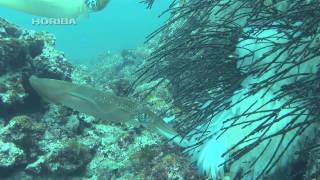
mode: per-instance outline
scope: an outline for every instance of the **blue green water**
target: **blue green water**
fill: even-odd
[[[70,61],[75,62],[86,62],[100,54],[106,51],[117,52],[121,51],[123,49],[131,49],[143,44],[146,36],[162,24],[167,17],[158,18],[158,15],[170,4],[166,1],[158,1],[151,10],[146,8],[144,4],[139,3],[139,0],[135,1],[129,0],[112,0],[109,4],[102,12],[92,13],[87,17],[81,17],[77,19],[77,25],[32,25],[32,20],[35,16],[16,11],[9,9],[0,8],[0,13],[1,17],[5,18],[20,26],[38,31],[44,30],[54,33],[57,39],[57,49],[62,50]]]

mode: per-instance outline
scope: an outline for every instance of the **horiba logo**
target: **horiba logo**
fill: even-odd
[[[32,18],[32,25],[76,25],[77,23],[75,18]]]

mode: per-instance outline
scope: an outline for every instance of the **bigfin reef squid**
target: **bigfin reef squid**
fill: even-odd
[[[44,101],[58,105],[62,105],[83,113],[94,116],[96,118],[111,122],[131,122],[138,118],[138,123],[142,125],[153,132],[156,132],[169,139],[173,139],[173,141],[181,146],[187,146],[188,143],[180,137],[176,131],[146,106],[129,98],[118,96],[111,92],[101,91],[88,86],[80,85],[65,81],[45,78],[39,78],[35,76],[31,76],[28,81],[32,87]]]

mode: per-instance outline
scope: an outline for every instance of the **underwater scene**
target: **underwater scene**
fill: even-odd
[[[204,180],[320,180],[320,0],[21,0],[0,0],[0,180]]]

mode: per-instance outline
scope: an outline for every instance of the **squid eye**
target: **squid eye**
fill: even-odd
[[[88,8],[89,9],[93,11],[97,11],[98,9],[97,5],[97,1],[95,0],[85,0],[85,3]]]
[[[150,121],[146,113],[140,113],[137,115],[137,119],[140,123],[145,124],[150,123]]]
[[[87,7],[90,11],[99,11],[105,8],[106,6],[109,2],[109,0],[85,0],[85,3]]]

